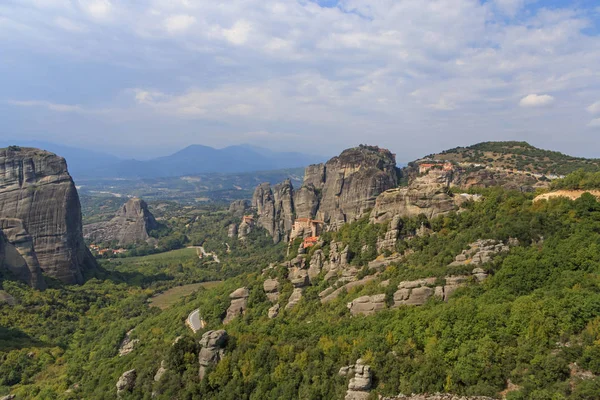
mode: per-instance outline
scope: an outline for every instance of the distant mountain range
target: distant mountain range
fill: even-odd
[[[209,173],[239,173],[301,167],[325,161],[326,157],[295,152],[278,152],[263,148],[245,144],[218,149],[201,145],[191,145],[171,155],[143,161],[131,159],[124,160],[112,155],[95,151],[40,141],[0,141],[0,147],[15,145],[41,148],[57,154],[65,158],[68,162],[69,170],[74,179],[112,178],[154,178],[173,177]]]

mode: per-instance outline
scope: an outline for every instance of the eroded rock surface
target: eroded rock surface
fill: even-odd
[[[302,288],[295,288],[292,293],[289,299],[288,298],[288,303],[285,308],[288,309],[292,308],[301,300],[302,296]]]
[[[134,389],[137,377],[137,373],[135,369],[127,371],[123,373],[116,384],[117,394],[119,396],[123,394],[123,392],[131,391]]]
[[[149,234],[150,231],[158,228],[158,224],[148,207],[145,201],[137,198],[133,198],[123,205],[112,220],[91,224],[84,226],[84,237],[89,240],[100,243],[106,243],[115,241],[121,246],[151,241]]]
[[[49,152],[32,148],[12,147],[0,150],[0,218],[3,226],[9,226],[16,230],[14,235],[3,228],[8,243],[12,243],[24,260],[32,259],[34,254],[40,269],[46,274],[69,284],[83,283],[83,270],[97,268],[96,261],[85,245],[82,231],[81,208],[76,188],[68,172],[65,160]],[[28,265],[33,277],[37,276],[37,265]],[[33,280],[31,284],[43,289],[44,283],[38,279],[36,284]],[[30,254],[31,244],[34,250]]]
[[[452,171],[443,171],[431,170],[426,175],[418,177],[411,182],[409,186],[396,188],[387,191],[381,194],[377,199],[370,215],[371,222],[376,223],[381,223],[391,220],[395,217],[407,218],[408,217],[414,217],[423,214],[430,219],[457,209],[453,196],[449,194],[448,190],[452,177]]]
[[[509,246],[498,241],[490,240],[479,240],[469,245],[469,249],[464,251],[456,257],[454,262],[448,266],[474,265],[477,266],[490,262],[495,255],[509,251]]]
[[[367,296],[363,296],[356,299],[349,303],[348,302],[348,307],[352,315],[370,315],[374,314],[378,311],[382,310],[386,308],[385,298],[385,294],[377,294],[379,295]]]
[[[126,333],[125,337],[121,343],[119,349],[119,356],[123,356],[128,354],[132,352],[137,344],[139,343],[139,339],[131,339],[130,335],[134,331],[132,330],[131,330]]]
[[[33,288],[42,289],[46,287],[42,272],[33,247],[33,241],[30,235],[28,235],[23,226],[21,220],[15,219],[4,219],[0,221],[0,228],[4,228],[13,242],[9,242],[3,231],[0,230],[0,270],[4,269],[10,272],[16,278],[28,284]]]
[[[267,279],[263,284],[263,288],[266,294],[268,299],[272,302],[274,302],[278,300],[279,296],[279,283],[277,279]]]
[[[252,201],[252,206],[256,209],[258,216],[258,225],[266,229],[273,238],[274,244],[282,240],[288,240],[292,228],[294,215],[294,205],[293,201],[294,191],[290,179],[271,188],[270,183],[264,183],[258,186],[255,190]]]
[[[209,331],[204,333],[199,343],[200,343],[201,349],[199,355],[199,376],[200,380],[203,380],[206,374],[206,370],[210,367],[215,365],[224,357],[225,349],[228,339],[228,333],[224,330],[218,330],[216,331]]]
[[[348,389],[346,393],[345,400],[366,400],[369,396],[370,388],[371,390],[372,378],[369,364],[365,365],[362,359],[358,359],[354,367],[354,376],[349,380]]]
[[[226,316],[223,321],[223,324],[227,324],[239,316],[243,315],[245,311],[247,304],[247,300],[249,296],[249,292],[247,288],[239,288],[233,292],[229,295],[231,302],[227,312]]]

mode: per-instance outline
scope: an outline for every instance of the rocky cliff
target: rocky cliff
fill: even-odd
[[[102,243],[117,241],[120,246],[146,242],[150,239],[149,232],[154,229],[158,228],[158,224],[150,211],[145,201],[137,198],[133,198],[123,205],[114,218],[108,221],[91,224],[84,226],[84,237],[89,240]]]
[[[397,176],[395,155],[388,150],[372,146],[362,146],[343,151],[339,156],[333,158],[324,164],[311,166],[306,169],[304,185],[309,189],[314,187],[315,191],[319,196],[319,202],[315,217],[335,227],[358,218],[368,209],[372,208],[378,195],[389,189],[397,187]],[[306,205],[305,213],[314,206],[314,202],[309,196],[301,202]],[[311,215],[299,215],[299,217],[314,217]]]
[[[282,240],[288,240],[294,219],[294,191],[291,181],[288,179],[282,183],[275,185],[272,189],[270,183],[264,183],[258,186],[254,193],[252,201],[252,206],[256,211],[258,215],[258,225],[266,229],[273,238],[274,242],[277,243]]]
[[[275,186],[265,183],[258,186],[253,194],[252,205],[258,215],[257,224],[266,229],[276,242],[288,239],[295,218],[315,218],[323,221],[332,229],[336,229],[343,224],[357,219],[374,206],[377,196],[381,193],[397,186],[397,176],[395,156],[390,151],[372,146],[361,146],[346,150],[324,164],[312,165],[306,168],[303,185],[296,192],[289,180]],[[237,204],[232,204],[231,208],[232,212],[239,208]]]
[[[453,172],[435,171],[431,171],[425,175],[418,177],[411,182],[409,186],[392,189],[385,192],[378,196],[371,214],[371,222],[378,223],[384,222],[390,220],[394,217],[400,217],[402,218],[416,216],[423,214],[429,218],[433,218],[453,210],[457,208],[456,202],[448,190],[453,177]]]
[[[8,242],[14,247],[31,272],[32,279],[30,283],[38,288],[44,285],[39,278],[38,267],[46,274],[67,283],[83,283],[83,270],[93,268],[97,265],[92,255],[85,246],[82,231],[81,212],[78,194],[64,159],[46,151],[30,148],[11,147],[0,150],[0,224]]]

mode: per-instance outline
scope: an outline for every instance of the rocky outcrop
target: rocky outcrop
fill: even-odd
[[[245,213],[246,211],[250,206],[250,202],[247,200],[235,200],[230,204],[229,211],[233,216],[237,218],[241,218]]]
[[[370,215],[371,222],[376,223],[381,223],[392,220],[395,217],[407,218],[408,217],[415,217],[422,214],[430,219],[457,209],[457,206],[453,197],[448,191],[452,178],[452,171],[443,171],[433,170],[424,175],[416,178],[406,187],[395,188],[382,193],[377,199],[374,207]]]
[[[159,368],[155,374],[154,376],[154,380],[155,382],[159,382],[164,374],[167,372],[167,365],[165,360],[162,360]]]
[[[119,356],[123,356],[128,354],[132,352],[137,344],[139,343],[139,339],[131,339],[131,334],[134,330],[131,330],[126,333],[125,337],[121,343],[119,349]]]
[[[127,371],[123,373],[116,384],[117,394],[120,397],[124,392],[128,392],[132,391],[135,387],[137,377],[137,373],[135,369]]]
[[[272,302],[274,302],[278,300],[279,296],[279,283],[277,279],[267,279],[263,284],[263,288],[265,292],[268,299]]]
[[[272,189],[269,183],[264,183],[258,186],[253,194],[252,205],[256,210],[258,214],[258,225],[266,229],[273,238],[274,243],[289,239],[289,234],[292,228],[294,218],[293,187],[289,179],[284,182],[276,185]]]
[[[469,245],[469,249],[465,250],[455,258],[455,261],[448,266],[476,265],[477,266],[490,262],[495,255],[509,251],[509,246],[494,240],[479,240]]]
[[[234,238],[238,236],[238,225],[234,223],[233,223],[229,225],[228,230],[228,237],[230,238]]]
[[[85,245],[82,230],[81,210],[78,194],[64,159],[46,151],[30,148],[12,147],[0,150],[0,218],[7,241],[13,245],[26,263],[31,272],[32,279],[37,279],[37,283],[30,283],[42,289],[43,284],[37,271],[38,265],[44,273],[65,283],[83,283],[83,270],[97,267],[96,261]],[[33,261],[34,255],[38,262]]]
[[[541,181],[533,175],[524,173],[516,173],[512,171],[489,168],[483,168],[473,171],[459,169],[455,172],[452,183],[453,185],[466,190],[473,188],[498,187],[502,187],[509,190],[517,190],[523,192],[533,192],[538,188],[547,188],[549,185],[549,181]]]
[[[302,288],[295,288],[292,293],[288,300],[288,302],[285,308],[286,309],[290,309],[294,307],[301,300],[302,296]]]
[[[372,208],[379,194],[397,185],[396,156],[387,150],[372,146],[361,146],[346,150],[324,164],[312,165],[306,168],[303,184],[296,192],[289,180],[273,187],[268,182],[258,186],[253,195],[252,206],[258,213],[257,224],[268,231],[275,243],[290,238],[294,218],[316,219],[322,221],[332,229],[337,229],[344,223],[356,220],[367,210]],[[232,203],[229,210],[238,210],[240,205]],[[295,232],[297,237],[304,236],[307,232],[301,233]]]
[[[373,208],[377,195],[397,186],[397,176],[395,155],[387,150],[372,146],[361,146],[343,151],[339,156],[333,158],[324,164],[307,167],[305,174],[304,186],[313,187],[320,193],[320,199],[316,215],[317,219],[322,220],[334,229],[346,222],[350,222],[358,218],[368,209]]]
[[[395,215],[390,221],[388,225],[388,229],[385,234],[383,238],[378,238],[376,246],[377,246],[378,255],[386,251],[394,251],[396,243],[400,235],[400,230],[402,227],[402,220],[399,215]]]
[[[3,231],[0,229],[0,271],[4,270],[8,271],[17,279],[27,283],[33,288],[42,289],[46,287],[42,272],[33,247],[33,239],[26,233],[21,220],[15,219],[4,219],[0,221],[0,228],[4,228],[13,242],[9,242]]]
[[[372,383],[372,378],[369,364],[365,365],[362,359],[358,359],[353,369],[354,371],[354,376],[349,380],[348,389],[346,393],[345,400],[364,400],[368,399]],[[349,374],[352,369],[349,369]]]
[[[227,324],[239,316],[243,315],[246,309],[247,305],[247,300],[249,296],[249,292],[247,288],[239,288],[233,292],[229,295],[231,302],[227,312],[226,316],[223,321],[223,324]]]
[[[275,305],[268,309],[268,318],[271,319],[275,318],[278,316],[280,308],[280,306],[279,304],[275,304]]]
[[[224,330],[218,330],[216,331],[209,331],[203,334],[202,338],[199,343],[200,343],[201,349],[199,353],[199,376],[200,380],[203,380],[206,374],[207,369],[215,365],[224,357],[225,349],[228,339],[228,333]]]
[[[137,198],[133,198],[123,205],[114,218],[108,221],[91,224],[84,226],[84,235],[85,239],[99,243],[106,243],[116,241],[119,246],[124,246],[152,241],[149,235],[150,231],[158,228],[158,224],[150,211],[145,201]]]
[[[374,314],[378,311],[382,310],[386,308],[385,298],[385,294],[377,294],[379,295],[367,296],[363,296],[356,299],[351,302],[347,305],[352,315],[370,315]]]

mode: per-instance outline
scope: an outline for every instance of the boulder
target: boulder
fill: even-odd
[[[83,271],[96,268],[97,263],[85,244],[82,232],[81,208],[77,191],[64,159],[46,151],[32,148],[12,147],[0,150],[0,218],[7,241],[13,245],[24,260],[37,259],[37,264],[27,265],[31,272],[31,285],[42,290],[46,283],[39,279],[38,267],[46,274],[65,283],[74,284],[83,282]],[[13,228],[14,232],[10,234],[6,232],[7,226]]]
[[[134,331],[132,330],[131,330],[126,333],[125,337],[122,341],[119,348],[119,356],[123,356],[128,354],[132,352],[137,344],[140,342],[139,339],[131,339],[130,335]]]
[[[159,382],[164,374],[165,374],[167,370],[166,365],[166,361],[164,360],[162,360],[159,368],[154,376],[154,380],[155,382]]]
[[[348,389],[346,393],[345,400],[365,400],[369,397],[369,393],[372,383],[372,378],[370,370],[370,366],[364,364],[363,359],[358,359],[354,367],[354,376],[349,380]]]
[[[134,389],[137,377],[137,373],[135,369],[127,371],[123,373],[116,384],[117,394],[119,396],[124,392],[131,391]]]
[[[216,365],[224,356],[225,349],[228,339],[228,333],[224,330],[219,330],[215,331],[209,331],[204,333],[199,343],[200,343],[201,349],[199,355],[199,363],[200,367],[199,372],[199,376],[200,380],[203,380],[206,374],[206,370],[210,367]]]
[[[223,321],[223,324],[227,324],[239,316],[243,315],[245,311],[247,304],[247,300],[249,296],[249,292],[247,288],[243,287],[237,289],[229,295],[231,302],[227,312],[226,316]]]
[[[295,288],[292,293],[289,299],[288,298],[288,303],[285,308],[286,309],[290,309],[292,308],[301,300],[302,296],[302,288]]]
[[[348,306],[352,315],[371,315],[377,312],[386,308],[385,298],[385,294],[377,294],[379,295],[367,296],[363,296],[356,299],[349,303]]]
[[[280,306],[279,304],[275,304],[275,305],[268,309],[268,318],[271,319],[275,318],[278,316],[280,308]]]
[[[278,291],[279,283],[277,279],[267,279],[263,284],[263,288],[266,294],[270,301],[275,301],[278,299],[279,295]]]

